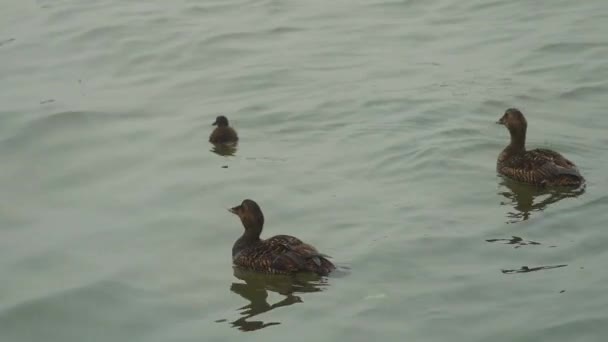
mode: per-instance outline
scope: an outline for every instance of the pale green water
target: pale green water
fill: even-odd
[[[608,334],[607,262],[608,72],[608,1],[429,1],[151,1],[3,0],[0,4],[0,281],[0,341],[464,341],[605,341]],[[246,198],[257,200],[266,215],[265,235],[293,234],[318,247],[346,270],[319,283],[248,277],[249,286],[232,274],[230,248],[243,229],[237,219],[225,210]],[[564,199],[505,182],[495,174],[495,159],[509,137],[505,129],[493,123],[512,105],[527,113],[530,145],[555,148],[577,163],[588,182],[585,194]],[[207,139],[217,114],[225,114],[238,129],[242,141],[234,157],[214,155]],[[565,267],[522,273],[507,270],[559,265]]]

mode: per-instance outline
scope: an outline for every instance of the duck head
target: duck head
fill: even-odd
[[[229,125],[228,119],[225,116],[221,115],[222,116],[218,116],[213,124],[212,124],[213,126],[224,127]]]
[[[240,205],[233,207],[227,210],[239,217],[245,229],[245,234],[251,234],[259,236],[261,232],[264,222],[264,216],[258,204],[254,201],[249,199],[244,199]]]
[[[515,108],[510,108],[506,110],[504,114],[496,123],[502,125],[506,126],[509,131],[525,131],[527,127],[527,122],[524,116],[521,111]]]
[[[519,151],[524,151],[525,149],[526,132],[527,128],[527,122],[524,116],[521,111],[515,108],[510,108],[505,111],[503,116],[497,121],[497,123],[505,126],[509,131],[511,138],[511,142],[508,148],[512,150]]]

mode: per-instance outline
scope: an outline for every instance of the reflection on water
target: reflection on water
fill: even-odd
[[[532,245],[541,245],[541,243],[539,242],[527,240],[529,241],[527,241],[520,237],[516,236],[512,236],[512,238],[508,239],[501,238],[495,239],[488,239],[485,241],[492,243],[496,243],[496,242],[505,244],[514,245],[514,248],[518,248],[523,246]]]
[[[0,41],[0,46],[2,46],[12,42],[15,41],[15,38],[12,38],[8,39]]]
[[[542,266],[534,267],[523,266],[519,269],[504,269],[500,271],[505,274],[523,273],[534,272],[536,271],[560,268],[568,266],[565,264],[561,264],[563,265]]]
[[[323,278],[313,275],[297,275],[293,276],[275,275],[265,275],[247,271],[234,267],[234,275],[246,283],[231,283],[230,290],[247,300],[250,303],[237,309],[242,317],[230,322],[231,326],[243,331],[255,331],[269,326],[281,324],[276,321],[270,322],[265,322],[261,320],[249,320],[255,316],[267,312],[280,307],[284,307],[303,302],[302,298],[296,295],[298,293],[319,292],[327,284]],[[271,305],[268,301],[268,291],[275,292],[285,297]]]
[[[513,223],[528,220],[533,212],[542,211],[548,206],[561,200],[567,198],[574,198],[582,195],[585,191],[584,187],[576,189],[560,188],[541,188],[521,183],[508,179],[502,178],[501,185],[507,188],[505,192],[502,188],[498,193],[508,200],[500,203],[504,205],[512,206],[514,210],[507,213],[508,223]]]
[[[213,149],[212,147],[211,152],[215,153],[221,156],[234,156],[236,152],[238,147],[238,143],[226,143],[224,144],[213,144]]]

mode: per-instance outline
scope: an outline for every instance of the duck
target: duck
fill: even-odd
[[[218,126],[214,129],[209,138],[209,142],[216,144],[231,143],[235,143],[238,141],[238,137],[237,133],[233,128],[229,126],[229,122],[226,116],[221,115],[216,117],[216,121],[211,125]]]
[[[499,155],[497,161],[497,172],[506,177],[521,182],[531,184],[542,187],[550,186],[571,187],[579,187],[585,183],[585,180],[579,171],[578,167],[572,162],[559,153],[549,149],[540,149],[526,150],[525,145],[527,126],[527,122],[522,112],[516,108],[508,108],[496,124],[504,125],[508,130],[511,138],[510,143]]]
[[[232,259],[235,266],[243,269],[270,274],[282,274],[313,273],[320,276],[326,276],[336,268],[332,262],[328,260],[329,256],[318,252],[316,248],[293,236],[285,235],[278,235],[265,239],[260,238],[264,223],[264,216],[258,204],[250,199],[244,199],[240,205],[227,209],[239,217],[244,228],[243,234],[234,244],[232,250]]]

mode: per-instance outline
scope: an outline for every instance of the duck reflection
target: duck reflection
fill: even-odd
[[[234,327],[242,331],[254,331],[271,326],[280,324],[280,322],[266,322],[259,320],[249,320],[255,316],[267,312],[280,307],[284,307],[303,302],[301,298],[295,295],[297,293],[322,292],[322,288],[327,285],[320,276],[312,275],[298,275],[294,276],[272,275],[266,275],[240,269],[236,267],[234,269],[234,275],[246,283],[232,283],[230,289],[233,292],[239,295],[251,303],[238,309],[242,317],[229,323]],[[273,304],[268,303],[268,291],[275,292],[285,297]]]
[[[523,266],[519,269],[503,269],[500,271],[504,274],[526,273],[552,269],[566,267],[569,265],[563,264],[561,265],[542,266],[534,267]]]
[[[236,154],[238,147],[238,143],[234,142],[236,143],[219,143],[213,144],[213,146],[211,150],[211,152],[215,153],[221,156],[233,156]]]
[[[542,188],[520,183],[509,179],[502,178],[500,185],[505,186],[507,191],[500,189],[498,193],[508,200],[501,202],[501,205],[512,206],[514,210],[507,213],[508,223],[514,223],[527,220],[531,217],[532,213],[542,211],[548,206],[566,198],[575,198],[581,195],[586,191],[584,187],[576,189],[560,188]]]

